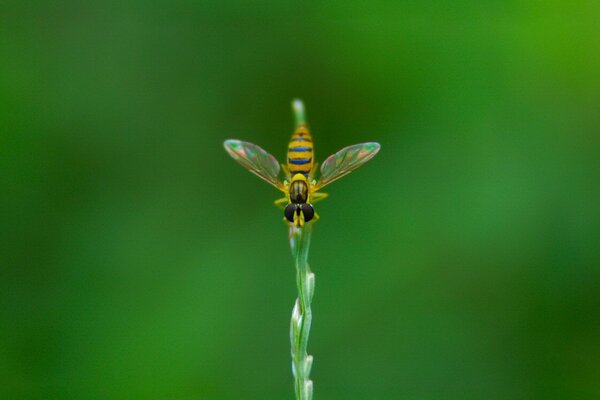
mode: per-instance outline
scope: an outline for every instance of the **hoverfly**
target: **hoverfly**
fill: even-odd
[[[284,220],[300,228],[307,222],[320,219],[318,215],[314,210],[313,204],[326,198],[329,194],[317,192],[327,185],[357,169],[375,156],[380,149],[380,145],[375,142],[362,143],[346,147],[327,158],[323,163],[320,169],[320,177],[315,179],[318,163],[314,162],[312,137],[305,123],[299,125],[293,134],[288,146],[287,165],[279,164],[276,158],[255,144],[238,140],[229,139],[224,142],[224,146],[229,155],[244,167],[284,193],[285,197],[276,200],[275,205],[284,211]],[[279,176],[283,169],[283,181]]]

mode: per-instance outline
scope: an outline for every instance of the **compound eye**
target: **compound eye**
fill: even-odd
[[[303,213],[305,222],[307,222],[313,219],[314,215],[314,208],[309,204],[303,204],[299,207],[301,207],[302,213]]]
[[[290,222],[294,222],[294,214],[296,210],[296,205],[294,204],[288,204],[285,209],[284,214],[286,219]]]

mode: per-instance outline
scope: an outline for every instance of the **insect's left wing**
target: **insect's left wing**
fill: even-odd
[[[380,144],[375,142],[367,142],[346,147],[327,158],[323,163],[321,167],[321,176],[316,186],[316,191],[330,183],[348,174],[363,165],[377,154],[380,149]]]
[[[270,184],[283,191],[283,186],[279,177],[280,166],[276,159],[270,154],[255,144],[238,140],[229,139],[224,142],[224,147],[228,154],[244,167]]]

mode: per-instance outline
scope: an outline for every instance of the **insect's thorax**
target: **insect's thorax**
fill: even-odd
[[[308,182],[303,179],[300,179],[292,181],[289,187],[289,197],[290,203],[299,204],[307,203],[309,199],[309,193]]]
[[[301,174],[308,178],[313,166],[313,144],[311,135],[306,126],[307,125],[300,125],[293,134],[288,147],[288,168],[293,178],[294,174]]]

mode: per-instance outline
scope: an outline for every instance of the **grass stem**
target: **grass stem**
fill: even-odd
[[[312,319],[311,303],[315,284],[315,278],[308,264],[308,257],[312,228],[312,223],[307,223],[301,228],[290,223],[289,234],[290,244],[295,263],[298,296],[293,309],[290,326],[290,333],[292,364],[292,370],[294,378],[294,387],[297,400],[312,400],[313,386],[310,376],[313,358],[307,352],[308,342]],[[304,103],[296,98],[292,103],[292,109],[294,114],[296,128],[301,125],[306,124]]]
[[[295,261],[298,296],[293,309],[290,328],[291,353],[292,357],[292,370],[294,377],[296,400],[312,400],[313,384],[310,378],[310,372],[312,365],[313,357],[307,354],[308,341],[312,319],[311,303],[314,291],[315,279],[307,261],[308,257],[311,236],[312,224],[306,224],[302,229],[290,225],[290,243],[293,256]]]
[[[292,103],[292,109],[294,114],[295,120],[295,126],[296,128],[301,125],[306,124],[305,113],[304,103],[299,99],[294,99]]]

